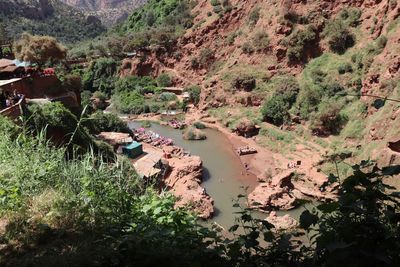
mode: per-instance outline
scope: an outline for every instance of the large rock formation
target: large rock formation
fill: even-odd
[[[178,207],[187,206],[191,207],[198,213],[199,217],[206,219],[211,217],[214,211],[213,206],[213,200],[206,192],[204,188],[202,188],[200,184],[202,180],[202,162],[199,156],[187,156],[179,158],[172,158],[168,160],[168,162],[172,170],[165,180],[165,185],[170,188],[173,194],[179,198],[176,204]]]
[[[121,22],[128,17],[129,14],[135,9],[141,6],[147,2],[147,0],[60,0],[64,3],[73,7],[78,8],[84,11],[85,13],[99,17],[105,25],[112,25]]]
[[[250,207],[266,211],[271,210],[288,210],[294,208],[296,199],[305,199],[314,198],[322,201],[336,199],[335,189],[335,185],[328,185],[326,183],[318,183],[305,175],[291,170],[287,170],[278,174],[271,178],[266,180],[266,183],[262,183],[257,186],[253,192],[248,195],[248,202]]]

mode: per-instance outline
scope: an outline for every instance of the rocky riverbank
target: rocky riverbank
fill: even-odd
[[[206,219],[211,218],[214,212],[213,203],[213,199],[209,196],[201,185],[203,174],[202,162],[200,157],[196,156],[186,156],[181,149],[176,147],[166,147],[163,152],[173,156],[167,160],[170,170],[169,174],[164,179],[164,183],[178,199],[176,206],[180,207],[187,206],[191,207],[201,218]]]

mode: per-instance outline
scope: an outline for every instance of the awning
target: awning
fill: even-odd
[[[18,69],[19,68],[21,68],[14,65],[10,65],[12,66],[8,66],[2,69],[0,69],[0,73],[5,73],[3,72],[11,73]]]
[[[21,81],[23,79],[21,78],[13,78],[15,79],[5,80],[0,80],[0,87],[4,86],[5,85],[11,84],[15,82]]]
[[[8,66],[15,65],[13,61],[8,59],[0,59],[0,68],[4,68]]]

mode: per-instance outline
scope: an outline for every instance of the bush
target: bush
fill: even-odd
[[[256,80],[253,76],[249,76],[245,75],[246,76],[237,77],[232,81],[232,85],[234,88],[239,90],[242,89],[246,91],[252,91],[256,86]]]
[[[135,76],[127,76],[129,77],[120,78],[115,84],[115,90],[116,92],[120,92],[137,91],[138,93],[143,95],[147,93],[155,93],[155,92],[157,88],[157,84],[155,80],[148,76],[141,77]]]
[[[250,13],[248,21],[250,26],[252,26],[256,25],[260,17],[260,8],[256,7],[257,8],[252,9]]]
[[[86,119],[83,125],[89,129],[90,133],[94,134],[98,134],[101,132],[115,132],[132,133],[132,130],[128,127],[127,123],[121,120],[116,114],[110,113],[105,113],[101,111],[97,111],[89,116],[87,121]]]
[[[332,101],[331,99],[325,99],[318,105],[318,111],[315,115],[312,122],[312,128],[315,129],[322,130],[322,132],[329,134],[338,134],[348,120],[347,116],[341,113],[342,105],[336,101]]]
[[[195,122],[194,122],[193,126],[197,129],[204,129],[207,127],[201,122],[197,121]]]
[[[220,5],[220,4],[219,0],[211,0],[211,4],[212,6],[216,6]]]
[[[93,94],[93,97],[99,99],[100,101],[104,101],[107,100],[107,95],[104,93],[99,91],[95,91]]]
[[[177,100],[177,96],[173,93],[168,92],[164,92],[162,93],[161,93],[159,98],[161,99],[159,100],[166,102],[173,101]]]
[[[263,120],[266,121],[270,122],[276,125],[280,125],[289,120],[289,115],[288,111],[289,109],[289,105],[283,95],[277,94],[266,100],[261,109],[261,113],[263,117]]]
[[[353,71],[352,67],[350,63],[344,63],[338,66],[338,72],[339,74],[343,74],[353,72]]]
[[[257,31],[253,37],[253,45],[256,49],[258,51],[263,51],[267,49],[269,45],[270,41],[268,35],[265,31],[260,30],[258,31]]]
[[[149,112],[149,107],[145,106],[145,101],[143,96],[137,92],[135,91],[123,91],[117,93],[112,96],[112,102],[114,103],[115,107],[118,111],[122,113],[133,114],[138,114],[145,113]]]
[[[350,26],[355,27],[359,24],[359,19],[361,18],[362,12],[360,9],[356,8],[346,8],[348,9],[344,9],[339,15],[340,19]]]
[[[254,52],[255,51],[254,48],[250,42],[245,42],[244,44],[243,42],[242,49],[243,53],[248,54],[250,54]]]
[[[157,85],[160,87],[168,87],[172,85],[172,80],[169,74],[165,73],[160,74],[157,78]]]
[[[287,56],[290,61],[294,61],[301,60],[307,46],[315,42],[317,37],[315,33],[315,29],[311,26],[307,26],[302,30],[295,30],[285,41],[286,44],[288,48],[287,52]]]
[[[198,104],[200,100],[201,89],[200,86],[194,85],[196,86],[190,86],[192,87],[185,88],[185,91],[189,92],[190,96],[190,101],[194,103],[194,104]]]
[[[332,51],[339,54],[343,54],[347,49],[348,48],[354,46],[355,42],[355,37],[348,29],[346,25],[342,22],[338,20],[334,20],[334,21],[329,22],[325,28],[322,35],[328,38],[328,43]]]
[[[198,61],[201,66],[206,67],[204,66],[209,66],[211,61],[214,59],[215,54],[212,50],[208,48],[205,48],[201,50],[199,55],[199,59]]]
[[[183,133],[183,139],[188,140],[204,140],[207,138],[204,132],[201,131],[193,127],[188,127]]]
[[[84,74],[82,80],[84,89],[92,92],[97,91],[101,91],[109,95],[110,95],[113,89],[114,89],[115,75],[117,72],[117,63],[114,59],[110,58],[101,58],[96,60],[91,63],[88,69]]]

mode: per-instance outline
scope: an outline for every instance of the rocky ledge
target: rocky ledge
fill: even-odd
[[[259,184],[248,197],[248,203],[251,208],[255,208],[262,211],[279,210],[288,210],[296,207],[296,199],[309,199],[311,198],[320,200],[320,201],[336,199],[335,188],[336,185],[332,185],[328,186],[324,183],[318,183],[314,182],[305,175],[299,172],[292,170],[286,170],[268,180],[264,180],[264,183]]]
[[[282,230],[294,229],[294,228],[298,227],[298,223],[294,218],[290,217],[291,216],[287,214],[283,216],[277,216],[276,212],[272,211],[266,219],[266,221],[272,224],[275,228],[275,229],[279,231]]]
[[[170,173],[165,179],[165,184],[178,199],[176,205],[178,207],[188,206],[197,212],[198,216],[204,219],[211,218],[214,212],[213,200],[200,185],[202,181],[202,162],[199,156],[184,156],[180,157],[175,157],[168,159],[168,163],[171,169]]]

